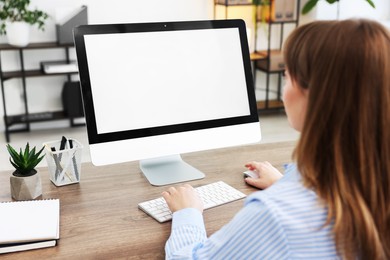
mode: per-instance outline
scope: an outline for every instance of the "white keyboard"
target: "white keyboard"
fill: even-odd
[[[224,204],[246,197],[246,195],[222,181],[217,182],[197,187],[195,189],[198,193],[204,204],[204,209],[208,209],[214,207]],[[138,204],[139,208],[159,222],[164,222],[168,221],[172,219],[172,213],[169,209],[163,197],[143,202]]]

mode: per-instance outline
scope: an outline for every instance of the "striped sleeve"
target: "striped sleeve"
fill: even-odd
[[[318,197],[314,191],[306,188],[302,185],[300,176],[295,165],[290,165],[286,170],[284,177],[266,190],[256,192],[247,197],[245,205],[235,216],[231,221],[207,239],[202,214],[195,209],[185,209],[174,213],[171,235],[166,244],[166,259],[327,259],[340,259],[335,246],[333,230],[333,222],[327,224],[327,207]]]
[[[192,208],[186,208],[173,213],[172,227],[171,234],[165,246],[166,259],[191,259],[192,252],[194,248],[204,242],[207,238],[202,215],[199,210]]]
[[[232,221],[207,239],[204,232],[201,236],[204,231],[204,224],[200,226],[194,222],[181,219],[182,215],[174,219],[175,224],[172,227],[172,233],[166,245],[166,259],[233,259],[239,255],[241,259],[287,259],[289,250],[285,240],[285,235],[271,210],[264,205],[259,201],[254,201],[245,207],[234,217]]]

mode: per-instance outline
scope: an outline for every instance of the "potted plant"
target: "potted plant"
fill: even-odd
[[[302,10],[302,14],[306,14],[312,10],[317,4],[317,2],[320,0],[308,0],[304,6],[303,6]],[[325,0],[330,4],[339,3],[340,0]],[[372,0],[365,0],[368,4],[374,8],[375,8],[375,6]]]
[[[21,47],[28,45],[29,41],[29,25],[37,25],[39,29],[44,30],[44,21],[48,18],[48,14],[40,10],[29,10],[28,8],[31,0],[0,0],[0,34],[7,34],[9,44]]]
[[[20,148],[19,154],[9,143],[6,147],[10,155],[10,162],[16,170],[12,174],[10,178],[11,193],[12,197],[16,200],[27,200],[36,198],[42,194],[42,188],[40,176],[35,168],[45,155],[40,156],[44,148],[36,152],[36,147],[30,150],[29,142],[27,143],[24,151]]]

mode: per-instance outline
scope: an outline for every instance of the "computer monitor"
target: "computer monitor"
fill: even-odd
[[[140,160],[140,168],[151,184],[157,186],[203,178],[204,174],[183,161],[180,154],[211,149],[241,145],[260,141],[261,135],[252,76],[245,24],[243,20],[212,20],[204,21],[166,22],[130,24],[84,25],[74,28],[74,35],[91,158],[93,165],[103,165]]]

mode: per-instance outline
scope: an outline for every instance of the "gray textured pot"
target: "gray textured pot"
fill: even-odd
[[[28,200],[35,199],[41,195],[42,195],[42,187],[40,175],[37,171],[36,173],[30,176],[22,177],[11,175],[10,180],[11,194],[13,199],[18,200]]]

